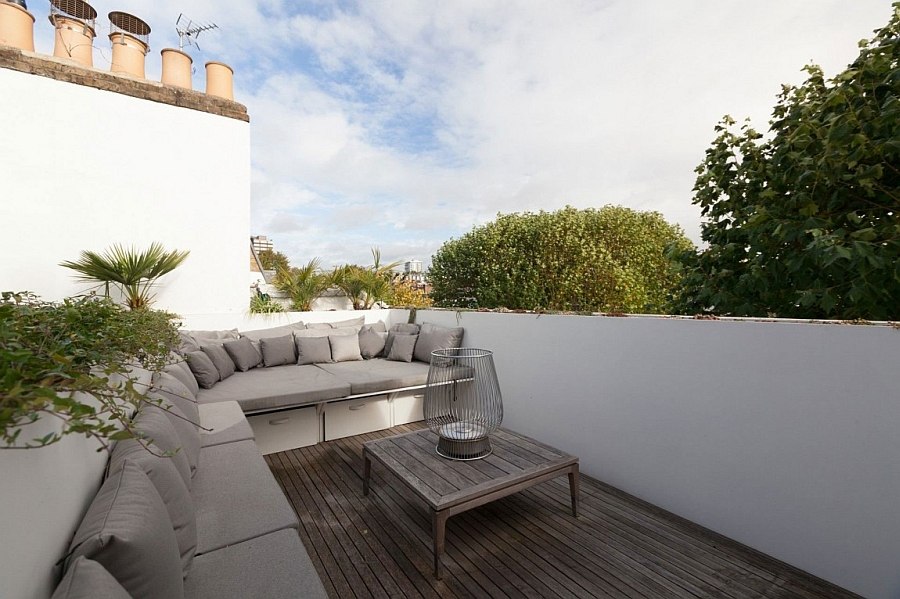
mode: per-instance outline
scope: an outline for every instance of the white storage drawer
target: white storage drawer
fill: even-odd
[[[384,429],[391,427],[391,406],[386,396],[381,395],[366,398],[330,403],[325,406],[324,425],[325,441]]]
[[[393,408],[393,426],[424,420],[423,408],[424,402],[424,389],[402,392],[395,394],[392,400]]]
[[[266,414],[247,416],[248,420],[254,432],[257,445],[263,455],[312,445],[318,442],[319,430],[319,419],[315,406],[301,408]]]

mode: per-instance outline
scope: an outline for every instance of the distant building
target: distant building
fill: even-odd
[[[425,289],[427,283],[426,274],[423,267],[423,261],[411,259],[405,262],[402,267],[402,272],[401,274],[404,279],[414,282],[419,289]]]
[[[272,240],[269,240],[267,236],[259,236],[251,236],[251,244],[254,251],[258,254],[265,250],[273,251],[273,244]]]

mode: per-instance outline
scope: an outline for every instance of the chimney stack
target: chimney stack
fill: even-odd
[[[95,20],[97,16],[96,10],[90,5],[82,0],[50,0],[51,5],[49,19],[55,30],[54,57],[71,59],[84,66],[93,67],[93,41],[95,37]]]
[[[188,89],[192,89],[192,58],[187,54],[182,51],[172,48],[166,48],[161,51],[162,61],[162,68],[161,81],[163,84],[181,87]]]
[[[206,63],[206,94],[223,98],[233,101],[233,69],[224,63],[211,61]]]
[[[112,52],[111,71],[117,73],[125,73],[142,79],[145,78],[145,57],[149,50],[149,37],[150,29],[149,25],[139,18],[124,12],[114,11],[109,13],[110,29],[109,39],[112,45]]]
[[[34,51],[34,28],[35,18],[27,9],[26,0],[0,0],[0,45],[5,45],[32,52]]]

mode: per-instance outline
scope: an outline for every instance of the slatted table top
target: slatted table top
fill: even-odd
[[[500,429],[490,436],[494,451],[483,459],[464,461],[445,459],[434,451],[439,437],[429,429],[366,442],[363,450],[395,474],[435,511],[441,511],[533,478],[539,478],[550,472],[566,468],[578,462],[578,458],[512,431]]]

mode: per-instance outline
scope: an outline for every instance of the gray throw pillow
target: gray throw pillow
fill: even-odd
[[[301,338],[324,337],[338,335],[357,335],[358,332],[356,327],[344,327],[335,329],[328,328],[308,329],[294,332],[294,338]]]
[[[188,572],[197,547],[197,524],[195,511],[191,496],[171,458],[154,455],[133,438],[117,442],[111,453],[109,464],[109,476],[114,475],[122,469],[126,462],[137,464],[150,479],[166,508],[178,545],[183,576]]]
[[[160,409],[145,405],[134,418],[133,425],[136,432],[153,453],[159,454],[166,453],[172,454],[167,459],[171,460],[178,470],[186,487],[190,490],[192,469],[196,468],[199,452],[199,448],[194,456],[189,456],[187,451],[183,449],[183,444],[167,415]],[[193,463],[189,460],[193,459]]]
[[[359,361],[363,360],[360,350],[358,335],[334,335],[327,337],[331,347],[331,356],[333,362]]]
[[[391,331],[399,333],[414,334],[418,334],[420,329],[420,325],[413,323],[398,323],[391,326],[389,332]]]
[[[295,363],[296,359],[293,335],[284,335],[286,336],[271,338],[264,338],[260,340],[260,345],[264,367],[270,367]]]
[[[184,386],[179,379],[166,372],[161,372],[154,375],[151,393],[155,393],[164,400],[164,405],[173,405],[177,407],[186,418],[187,418],[195,425],[199,425],[199,411],[195,397],[191,394],[189,389]]]
[[[222,344],[211,343],[201,345],[201,350],[208,355],[219,373],[219,380],[224,380],[233,375],[235,371],[235,367],[234,363]]]
[[[178,331],[180,341],[179,352],[183,355],[193,351],[200,351],[200,345],[188,331]]]
[[[377,332],[387,332],[386,324],[382,321],[377,321],[379,322],[368,324],[364,324],[360,329],[360,334],[364,331],[369,330]]]
[[[358,335],[358,340],[361,354],[364,359],[370,359],[376,357],[381,354],[384,349],[388,333],[363,328]]]
[[[304,365],[322,363],[329,363],[333,361],[328,337],[300,337],[296,339],[296,344],[298,356],[297,364]]]
[[[204,351],[198,350],[186,354],[185,358],[199,386],[205,389],[211,389],[219,380],[219,372],[212,361]]]
[[[414,355],[415,359],[427,363],[431,363],[431,352],[438,349],[460,348],[465,330],[461,327],[449,328],[427,323],[423,323],[421,327],[415,348]]]
[[[109,572],[105,570],[101,564],[92,560],[80,556],[70,564],[63,578],[52,595],[51,599],[132,599],[129,594]]]
[[[262,360],[261,353],[254,345],[250,339],[245,336],[237,340],[227,341],[223,346],[225,350],[233,361],[235,367],[238,371],[245,372],[259,365]]]
[[[138,465],[126,461],[121,470],[107,478],[94,498],[75,534],[70,547],[69,563],[73,564],[78,557],[84,556],[101,564],[132,597],[153,597],[177,599],[184,597],[183,578],[178,544],[164,504],[149,478]]]
[[[389,355],[391,350],[394,339],[399,336],[407,336],[412,335],[418,333],[413,333],[398,331],[389,331],[386,339],[384,348],[382,353],[385,356]]]
[[[411,362],[413,357],[415,347],[418,335],[410,335],[398,335],[394,337],[392,346],[387,358],[389,360],[407,362]]]

